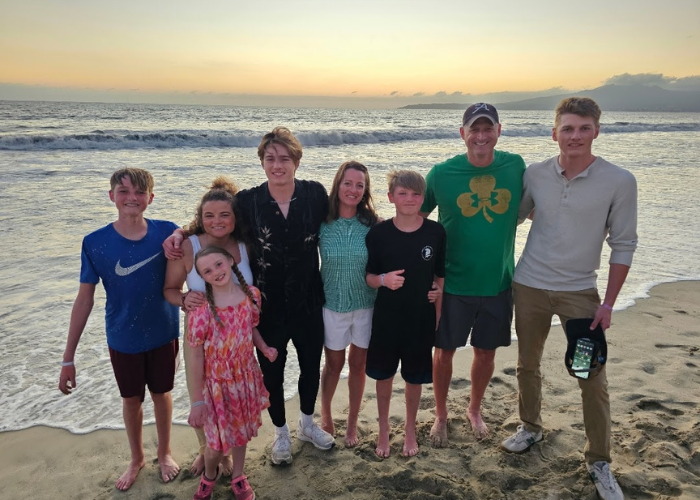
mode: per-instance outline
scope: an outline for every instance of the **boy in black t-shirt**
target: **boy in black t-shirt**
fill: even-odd
[[[416,433],[416,419],[423,383],[432,383],[432,351],[441,303],[441,296],[445,270],[446,231],[439,223],[422,218],[419,213],[426,187],[423,177],[416,172],[405,170],[389,173],[389,201],[396,207],[396,216],[373,227],[366,237],[368,256],[366,281],[370,287],[379,289],[374,309],[371,338],[367,356],[366,374],[377,381],[376,386],[379,421],[379,436],[375,453],[381,458],[387,458],[390,452],[389,433],[389,409],[394,376],[401,361],[401,375],[405,382],[406,411],[404,456],[415,456],[418,452]]]

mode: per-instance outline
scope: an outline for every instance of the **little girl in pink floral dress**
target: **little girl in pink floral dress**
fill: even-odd
[[[206,283],[207,302],[189,315],[189,334],[187,340],[191,347],[187,364],[193,382],[190,397],[192,407],[188,422],[195,428],[204,428],[207,444],[204,454],[205,466],[194,500],[206,500],[211,499],[215,484],[220,474],[219,464],[224,453],[232,453],[233,469],[231,486],[236,500],[254,500],[255,495],[243,472],[247,442],[256,436],[262,423],[261,412],[269,406],[269,395],[264,386],[262,373],[254,356],[254,345],[272,362],[277,358],[277,350],[266,345],[256,327],[259,321],[260,293],[256,287],[248,286],[229,253],[220,247],[209,247],[198,252],[195,258],[195,267]],[[234,272],[241,285],[233,281]]]

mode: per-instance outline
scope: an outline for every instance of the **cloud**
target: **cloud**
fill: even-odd
[[[413,97],[420,97],[425,95],[425,93],[423,92],[418,92],[413,94]]]
[[[399,93],[399,91],[397,90],[393,91],[388,95],[393,96],[397,96]]]
[[[448,94],[444,91],[440,91],[436,93],[433,95],[436,97],[446,97],[447,95]]]
[[[631,85],[655,85],[666,89],[677,90],[700,90],[700,75],[695,75],[678,78],[673,76],[667,76],[661,73],[641,73],[637,74],[623,73],[625,74],[615,75],[605,80],[604,84]]]
[[[451,94],[450,95],[454,97],[458,97],[463,95],[464,94],[460,91],[456,91]]]
[[[700,75],[696,75],[694,76],[689,76],[680,78],[676,80],[669,85],[669,88],[680,90],[700,90]]]
[[[662,85],[668,83],[671,79],[660,73],[643,73],[637,74],[623,73],[625,74],[615,75],[607,79],[604,83],[607,85],[613,84],[622,85]]]
[[[354,91],[352,91],[351,94],[356,94],[359,92],[356,90]]]

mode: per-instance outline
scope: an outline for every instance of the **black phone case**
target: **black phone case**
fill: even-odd
[[[590,327],[593,321],[593,318],[577,318],[568,320],[565,325],[566,336],[568,344],[565,356],[565,364],[571,375],[575,377],[577,376],[571,368],[577,340],[580,338],[587,338],[593,341],[598,347],[598,352],[594,354],[594,362],[592,363],[591,376],[595,376],[599,370],[594,368],[594,366],[601,366],[605,364],[607,360],[607,344],[604,331],[600,325],[591,331]]]

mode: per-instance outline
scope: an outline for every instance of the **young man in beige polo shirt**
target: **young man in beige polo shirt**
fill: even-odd
[[[600,107],[590,98],[571,97],[557,105],[553,139],[559,143],[560,155],[532,165],[525,171],[519,221],[532,214],[533,221],[524,251],[516,268],[513,280],[518,357],[519,412],[522,423],[517,432],[501,444],[506,451],[521,453],[542,439],[540,362],[553,315],[558,315],[563,326],[571,318],[593,318],[592,329],[599,324],[605,331],[610,325],[613,306],[628,273],[637,243],[637,191],[635,177],[629,172],[592,154],[592,144],[599,134]],[[611,431],[610,407],[605,365],[596,376],[577,380],[581,389],[586,440],[584,452],[587,467],[600,496],[605,500],[623,500],[624,496],[609,467]],[[596,270],[600,265],[602,246],[606,237],[611,250],[608,282],[602,304],[596,287]]]

